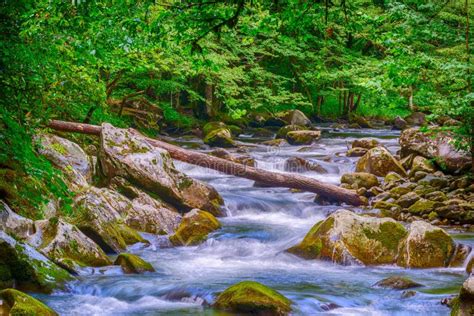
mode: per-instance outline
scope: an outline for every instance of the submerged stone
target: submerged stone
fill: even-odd
[[[236,284],[228,288],[218,296],[213,306],[214,308],[231,312],[255,315],[276,315],[281,316],[288,315],[291,311],[291,306],[292,302],[280,293],[260,283],[251,281],[245,281]]]
[[[375,286],[379,287],[395,289],[399,290],[403,290],[422,286],[422,285],[406,277],[396,276],[393,276],[386,278],[375,283]]]
[[[175,234],[169,238],[173,245],[178,246],[190,246],[199,244],[203,242],[207,239],[208,234],[215,230],[219,229],[221,225],[217,219],[213,215],[208,212],[197,209],[195,209],[185,215],[182,220]]]

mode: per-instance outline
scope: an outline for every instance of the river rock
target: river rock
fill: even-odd
[[[0,291],[0,315],[23,316],[55,316],[59,315],[56,312],[40,301],[24,293],[11,288]]]
[[[12,287],[13,285],[17,288],[22,290],[49,293],[56,287],[61,287],[67,281],[72,279],[68,272],[59,267],[29,245],[15,240],[2,231],[0,231],[0,285],[7,287]]]
[[[221,225],[217,219],[210,213],[199,209],[195,209],[184,216],[175,234],[169,237],[172,244],[176,246],[190,246],[199,244],[203,242],[207,239],[208,234],[220,228]]]
[[[15,236],[20,239],[24,239],[27,238],[34,233],[34,225],[33,221],[27,218],[21,216],[12,211],[8,205],[4,201],[0,200],[0,229],[10,235]]]
[[[377,177],[372,174],[364,172],[356,172],[352,173],[348,173],[344,174],[341,178],[341,183],[346,183],[350,185],[355,189],[362,188],[370,189],[371,187],[378,186],[379,184]]]
[[[220,158],[225,159],[229,161],[241,164],[252,167],[255,167],[255,159],[249,156],[245,155],[235,155],[222,148],[218,148],[209,153],[211,155]]]
[[[116,128],[109,124],[103,124],[101,138],[101,148],[100,152],[102,169],[107,177],[111,179],[116,176],[120,176],[135,184],[141,188],[159,196],[163,200],[175,206],[181,211],[186,211],[196,208],[203,208],[216,215],[222,215],[220,208],[223,200],[214,188],[200,181],[191,178],[176,169],[168,152],[162,149],[150,145],[142,135],[132,135],[128,130]]]
[[[251,281],[245,281],[236,284],[228,288],[223,292],[219,294],[213,306],[213,307],[217,309],[235,313],[241,313],[255,315],[272,315],[279,316],[288,315],[291,311],[291,306],[292,302],[280,293],[260,283]]]
[[[399,243],[404,239],[407,234],[407,230],[401,224],[390,218],[378,218],[358,215],[350,211],[341,209],[332,214],[324,220],[316,224],[305,237],[301,243],[287,250],[288,252],[307,259],[324,259],[331,260],[338,263],[348,264],[355,261],[368,265],[381,264],[390,264],[395,262],[397,257]]]
[[[208,122],[203,128],[203,132],[204,136],[203,140],[205,144],[212,146],[221,147],[235,147],[235,143],[232,137],[232,133],[230,128],[225,124],[221,122]]]
[[[411,224],[408,236],[402,243],[400,247],[400,253],[397,260],[397,264],[404,267],[417,268],[447,267],[448,266],[456,248],[455,242],[447,232],[440,228],[423,221],[414,221]]]
[[[321,174],[325,174],[329,172],[323,167],[319,164],[305,159],[300,157],[290,157],[292,158],[288,158],[285,162],[284,169],[285,171],[294,172],[300,172],[313,171]]]
[[[399,130],[403,130],[404,129],[408,126],[408,122],[399,116],[398,116],[394,119],[393,124],[393,129]]]
[[[414,112],[412,113],[406,117],[405,116],[405,121],[410,125],[419,126],[424,125],[426,121],[426,116],[424,113],[420,112]]]
[[[286,138],[286,136],[289,132],[293,131],[296,131],[307,130],[307,128],[303,126],[297,125],[286,125],[278,130],[276,136],[278,138]]]
[[[406,277],[396,276],[393,276],[386,278],[375,283],[375,286],[379,287],[395,289],[399,290],[403,290],[422,286],[422,285]]]
[[[285,121],[287,125],[312,126],[311,125],[311,121],[304,113],[299,110],[290,110],[292,111],[281,112],[276,115],[278,117]]]
[[[429,213],[434,210],[438,207],[443,206],[443,205],[438,202],[432,201],[425,199],[421,198],[413,204],[408,208],[408,211],[413,214],[424,214]]]
[[[351,125],[353,124],[357,124],[359,127],[364,128],[373,128],[373,126],[370,121],[363,117],[355,114],[351,113],[350,119]]]
[[[60,219],[55,218],[50,220],[41,220],[35,222],[36,233],[28,239],[28,243],[33,246],[42,253],[56,263],[70,271],[76,271],[77,267],[88,266],[98,267],[103,266],[110,265],[111,261],[106,255],[101,248],[85,235],[76,227]]]
[[[391,171],[395,172],[403,176],[406,176],[406,171],[401,165],[391,154],[388,150],[382,147],[376,147],[371,149],[363,156],[359,160],[356,165],[356,172],[367,172],[375,175],[384,177]]]
[[[131,208],[131,204],[128,199],[116,192],[106,188],[100,188],[90,187],[88,190],[75,197],[75,208],[78,210],[75,215],[73,222],[82,232],[100,246],[106,253],[116,253],[124,251],[126,246],[132,244],[145,241],[136,231],[125,224],[121,215],[128,212]]]
[[[129,274],[138,274],[146,272],[156,272],[152,265],[138,256],[128,253],[120,253],[114,262],[114,265],[120,265],[124,273]]]
[[[356,147],[350,149],[346,152],[346,156],[351,157],[360,157],[366,154],[368,150],[369,149],[364,148]]]
[[[436,172],[436,169],[434,165],[427,159],[421,156],[416,156],[413,160],[411,165],[411,169],[408,176],[412,177],[416,174],[414,173],[421,171],[421,172],[432,173]]]
[[[364,148],[369,150],[370,149],[381,146],[380,145],[380,144],[376,139],[368,138],[360,138],[362,139],[357,139],[352,142],[352,148]]]
[[[469,168],[471,164],[471,158],[468,152],[456,150],[453,144],[454,140],[452,136],[445,132],[440,132],[433,137],[432,133],[425,134],[416,128],[410,128],[405,130],[401,133],[399,141],[401,146],[401,154],[403,158],[411,153],[422,156],[428,159],[434,159],[439,166],[450,172],[460,172]]]
[[[286,139],[290,145],[308,145],[319,139],[321,137],[321,133],[320,131],[312,130],[300,130],[298,131],[291,131],[286,134]]]
[[[410,192],[403,195],[396,200],[396,204],[402,207],[403,208],[408,208],[411,206],[420,199],[419,195],[414,192]]]
[[[470,276],[463,284],[460,291],[459,296],[453,300],[450,304],[452,308],[451,315],[454,316],[470,316],[474,315],[474,276]]]
[[[84,151],[79,145],[66,139],[50,134],[44,134],[40,136],[40,147],[37,151],[49,160],[65,174],[73,186],[72,189],[77,190],[88,185],[92,179],[92,168],[89,156]]]

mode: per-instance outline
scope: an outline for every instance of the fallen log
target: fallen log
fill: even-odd
[[[275,187],[283,187],[292,188],[315,193],[328,200],[347,203],[356,206],[364,204],[364,201],[353,191],[336,186],[336,185],[324,183],[315,179],[295,174],[275,172],[255,168],[232,162],[227,160],[191,150],[187,150],[160,140],[150,138],[146,138],[147,142],[152,145],[167,150],[172,158],[178,160],[188,163],[215,170],[228,174],[249,179]],[[94,125],[54,120],[49,123],[49,127],[58,131],[73,132],[100,136],[102,127]],[[131,133],[142,136],[139,132],[133,129],[128,129]]]

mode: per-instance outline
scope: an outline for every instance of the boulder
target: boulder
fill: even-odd
[[[432,162],[431,162],[427,159],[421,156],[416,156],[413,160],[411,165],[411,169],[409,173],[410,178],[411,177],[415,175],[415,173],[419,171],[428,173],[428,174],[436,172],[436,169]]]
[[[425,199],[421,198],[418,200],[408,208],[409,213],[420,215],[429,213],[435,209],[440,206],[442,206],[443,205],[438,202],[432,201]]]
[[[346,156],[351,157],[360,157],[366,154],[368,150],[369,149],[358,147],[357,147],[349,149],[346,153]]]
[[[2,231],[0,231],[0,285],[6,287],[10,287],[14,286],[20,290],[50,293],[57,287],[62,287],[65,282],[72,279],[68,272],[62,269],[56,265],[29,245],[15,240]]]
[[[125,129],[114,128],[111,124],[103,124],[101,138],[100,161],[105,175],[110,179],[116,176],[120,176],[143,189],[157,195],[162,199],[176,207],[181,211],[188,211],[194,208],[203,208],[216,215],[223,215],[220,206],[223,200],[214,188],[200,181],[191,178],[176,169],[168,152],[162,149],[150,145],[142,135],[133,135]]]
[[[324,259],[331,260],[338,263],[348,264],[354,262],[360,262],[367,265],[382,264],[390,264],[395,262],[398,254],[398,248],[399,244],[406,236],[407,232],[403,225],[390,218],[378,218],[358,215],[350,211],[341,209],[332,214],[327,218],[314,226],[305,237],[301,243],[287,250],[288,252],[307,259]]]
[[[92,179],[92,168],[90,158],[79,145],[66,139],[50,134],[44,134],[39,137],[40,145],[38,152],[52,162],[55,166],[63,171],[73,186],[72,189],[79,189],[88,185]]]
[[[414,192],[410,192],[403,195],[396,200],[396,204],[403,208],[408,208],[420,199],[419,195]]]
[[[0,303],[0,311],[0,315],[23,316],[55,316],[59,315],[56,312],[40,301],[24,293],[14,289],[11,288],[0,291]]]
[[[356,172],[352,173],[348,173],[344,174],[341,178],[341,183],[346,183],[350,185],[355,189],[362,188],[370,189],[371,187],[378,186],[379,184],[377,177],[372,174],[363,172]]]
[[[351,125],[354,124],[358,124],[356,125],[362,128],[373,128],[373,126],[370,122],[370,121],[363,117],[352,113],[350,119]]]
[[[291,301],[278,292],[260,283],[251,281],[245,281],[236,284],[228,288],[217,297],[213,307],[217,309],[235,313],[239,313],[255,315],[274,315],[279,316],[288,315],[291,311]]]
[[[294,172],[300,172],[313,171],[321,174],[325,174],[329,172],[328,171],[318,163],[312,162],[303,158],[299,157],[290,157],[292,158],[288,158],[285,162],[284,169],[285,171]]]
[[[207,239],[208,234],[220,228],[221,225],[217,219],[210,213],[199,209],[195,209],[184,216],[175,234],[169,237],[172,244],[176,246],[190,246],[199,244],[203,242]]]
[[[100,188],[90,187],[88,190],[76,196],[74,205],[77,210],[74,217],[73,222],[82,232],[96,243],[107,253],[118,253],[124,251],[127,245],[145,241],[137,232],[125,224],[121,214],[126,214],[132,207],[130,201],[119,193],[106,188]]]
[[[450,264],[450,261],[455,252],[456,246],[455,242],[447,232],[440,228],[423,221],[414,221],[411,224],[408,236],[406,238],[400,245],[400,253],[397,260],[397,264],[404,267],[417,268],[423,268],[446,267]]]
[[[204,136],[203,140],[205,144],[212,146],[221,147],[235,147],[235,143],[233,139],[231,130],[228,126],[221,122],[208,122],[203,128],[203,132]]]
[[[424,125],[426,122],[426,116],[424,113],[420,112],[414,112],[412,113],[406,117],[405,116],[405,121],[410,125],[419,126]]]
[[[8,205],[4,201],[0,200],[0,230],[2,230],[8,234],[16,237],[20,239],[24,239],[27,238],[34,233],[34,225],[33,221],[27,218],[21,216],[12,211]]]
[[[283,112],[277,114],[276,116],[280,118],[284,121],[285,121],[287,125],[311,126],[311,121],[304,113],[299,110],[293,110],[289,111]]]
[[[370,149],[381,146],[379,142],[375,139],[367,138],[360,138],[362,139],[357,139],[352,142],[352,148],[361,148]]]
[[[384,183],[387,184],[396,183],[404,181],[403,177],[398,174],[399,173],[393,172],[389,172],[384,178]]]
[[[49,220],[41,220],[35,222],[36,233],[28,239],[28,243],[34,247],[54,262],[70,271],[76,272],[76,267],[87,266],[99,267],[112,264],[110,260],[98,245],[80,231],[77,227],[65,222],[61,219],[54,218]]]
[[[277,131],[276,137],[279,138],[286,138],[286,136],[289,132],[294,131],[308,130],[303,126],[295,125],[288,125],[281,128]]]
[[[452,308],[451,315],[456,316],[469,316],[474,315],[474,276],[470,276],[463,284],[460,291],[459,296],[452,300],[451,305]]]
[[[391,154],[388,150],[382,147],[376,147],[371,149],[363,156],[359,159],[356,165],[356,172],[367,172],[375,175],[384,177],[390,172],[395,172],[403,176],[406,176],[406,171],[401,165]]]
[[[416,128],[410,128],[405,130],[401,133],[399,141],[401,146],[401,154],[403,158],[410,154],[414,154],[422,156],[428,159],[434,159],[441,168],[450,172],[460,172],[469,169],[471,165],[471,158],[469,152],[458,150],[454,147],[454,140],[451,134],[444,132],[439,132],[438,134],[428,133],[424,133]]]
[[[402,290],[419,287],[422,286],[422,285],[406,277],[396,276],[392,276],[387,278],[386,278],[377,282],[374,286],[393,289]]]
[[[146,272],[156,272],[152,265],[144,260],[138,256],[132,254],[126,253],[120,253],[114,262],[114,265],[120,265],[124,273],[129,274],[138,274]]]
[[[393,124],[393,129],[399,130],[403,130],[403,129],[407,128],[408,124],[408,122],[399,116],[398,116],[394,119]]]
[[[320,131],[312,130],[300,130],[298,131],[291,131],[286,134],[286,139],[290,145],[308,145],[319,139],[321,137],[321,133]]]

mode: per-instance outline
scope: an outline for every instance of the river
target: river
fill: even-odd
[[[79,280],[68,284],[68,291],[38,296],[62,315],[229,315],[211,309],[208,305],[212,303],[217,293],[237,282],[244,280],[255,280],[276,289],[293,301],[294,315],[449,315],[450,309],[440,304],[441,299],[457,292],[466,276],[462,268],[422,269],[405,269],[394,266],[364,267],[355,265],[344,266],[320,260],[307,261],[284,252],[284,250],[300,241],[313,225],[340,207],[319,205],[313,202],[314,193],[295,193],[283,188],[258,188],[253,186],[253,181],[226,175],[210,170],[176,161],[177,168],[191,176],[209,183],[217,189],[224,198],[227,217],[219,219],[224,227],[211,235],[205,243],[198,246],[172,248],[167,246],[166,237],[143,234],[150,242],[151,246],[135,245],[128,249],[153,264],[157,272],[140,275],[124,275],[119,267],[87,268],[82,271]],[[304,175],[337,184],[342,174],[354,170],[357,159],[344,156],[348,143],[358,137],[374,137],[394,153],[398,148],[398,132],[386,130],[352,130],[336,131],[325,129],[321,140],[311,146],[286,146],[270,149],[261,147],[249,148],[249,154],[256,159],[258,167],[273,170],[283,171],[284,162],[288,157],[299,156],[318,162],[328,170],[328,175],[305,171]],[[417,295],[403,299],[401,291],[373,287],[377,281],[392,275],[405,275],[424,286],[417,289]],[[179,138],[175,140],[185,146],[194,147],[200,144],[199,139]],[[470,235],[453,232],[452,236],[474,246]],[[249,134],[240,136],[241,141],[260,141]],[[355,211],[362,211],[352,207],[346,207]]]

